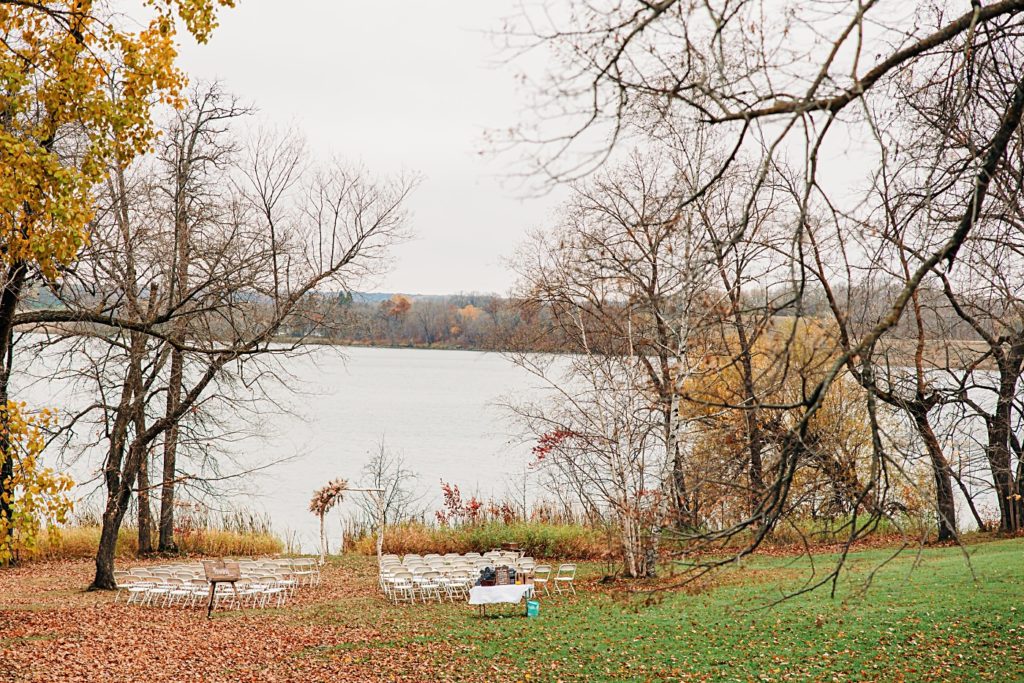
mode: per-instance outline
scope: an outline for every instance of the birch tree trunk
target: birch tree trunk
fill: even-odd
[[[325,529],[325,514],[319,514],[319,521],[320,543],[321,557],[324,561],[329,553],[328,540]]]

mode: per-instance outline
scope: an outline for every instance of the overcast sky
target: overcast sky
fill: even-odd
[[[269,123],[297,126],[325,157],[335,154],[384,173],[408,169],[424,177],[410,204],[415,240],[396,249],[394,267],[374,289],[409,293],[506,292],[514,279],[502,263],[529,229],[543,225],[557,202],[554,196],[522,200],[504,179],[513,161],[481,156],[484,129],[512,126],[523,109],[522,92],[514,79],[516,69],[498,64],[500,55],[489,32],[516,9],[512,0],[447,0],[393,3],[346,0],[244,0],[236,9],[223,11],[220,25],[208,45],[183,44],[181,64],[193,78],[222,80],[228,90],[255,104]]]

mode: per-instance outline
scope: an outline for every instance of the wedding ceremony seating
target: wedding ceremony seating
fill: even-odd
[[[378,583],[383,595],[396,604],[403,603],[457,601],[466,600],[480,577],[481,571],[487,568],[508,567],[525,582],[542,588],[550,595],[549,582],[553,582],[556,593],[575,593],[575,565],[561,565],[555,578],[551,578],[552,566],[544,564],[538,565],[533,558],[514,551],[496,551],[484,553],[410,554],[403,555],[385,554],[380,557]]]
[[[240,569],[240,578],[230,586],[219,586],[213,595],[214,607],[245,608],[281,607],[301,588],[320,585],[320,568],[314,558],[289,558],[257,559],[245,558],[236,560]],[[114,572],[116,587],[115,602],[125,595],[125,603],[151,607],[172,607],[189,608],[206,605],[210,595],[210,584],[206,577],[202,563],[196,561],[144,566]]]

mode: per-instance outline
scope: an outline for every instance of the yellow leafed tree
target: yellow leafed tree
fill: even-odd
[[[81,0],[29,3],[0,0],[0,27],[4,37],[0,53],[0,237],[5,265],[34,264],[49,278],[56,277],[59,267],[71,261],[85,240],[92,209],[91,191],[113,157],[129,158],[147,149],[152,137],[151,108],[156,103],[176,103],[185,77],[175,66],[176,48],[175,13],[199,40],[205,40],[214,24],[214,5],[232,5],[235,0],[150,0],[146,4],[153,13],[147,26],[134,32],[119,27],[116,15],[104,3]]]
[[[41,465],[39,459],[45,445],[44,429],[51,425],[54,415],[46,409],[35,415],[27,414],[24,403],[8,402],[5,408],[0,409],[5,450],[0,453],[0,460],[11,463],[11,475],[6,478],[1,489],[6,509],[0,512],[0,567],[35,549],[41,529],[45,526],[50,528],[51,535],[58,533],[53,525],[64,523],[73,506],[68,494],[73,485],[71,478]]]
[[[688,381],[683,390],[688,399],[683,410],[698,423],[693,455],[693,467],[701,479],[705,505],[714,511],[718,525],[731,525],[757,507],[770,480],[777,475],[775,469],[780,441],[793,420],[792,411],[773,407],[800,403],[833,363],[838,348],[833,332],[815,321],[778,321],[757,337],[747,350],[751,361],[747,369],[740,361],[743,352],[735,336],[725,335],[720,354],[708,354],[703,360],[701,373]],[[850,512],[853,506],[874,504],[872,497],[865,498],[860,478],[866,467],[870,467],[871,435],[861,387],[843,372],[811,422],[804,445],[806,452],[803,465],[795,474],[792,485],[805,505],[826,508],[830,514]]]
[[[124,163],[148,149],[153,138],[152,107],[161,104],[178,105],[185,78],[175,64],[177,53],[177,27],[182,24],[199,42],[205,42],[214,26],[217,8],[235,5],[235,0],[144,0],[139,14],[129,19],[110,2],[90,0],[19,1],[0,0],[0,269],[0,407],[0,422],[8,422],[25,411],[10,407],[8,388],[11,337],[19,304],[30,285],[55,282],[86,242],[93,213],[93,190],[113,161]],[[0,426],[0,483],[0,513],[10,531],[16,516],[40,508],[18,502],[17,497],[36,495],[35,490],[59,493],[63,481],[37,467],[31,419]],[[15,452],[20,453],[22,474],[15,473]],[[0,543],[7,544],[9,533],[0,533]]]

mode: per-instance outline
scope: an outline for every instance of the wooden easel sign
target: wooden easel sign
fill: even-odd
[[[240,563],[236,562],[220,560],[204,560],[203,563],[206,579],[211,582],[231,582],[240,580],[241,576],[240,567]]]
[[[208,604],[208,620],[211,616],[217,583],[230,583],[237,599],[237,589],[235,582],[241,579],[240,563],[221,560],[207,560],[202,562],[206,578],[210,585]],[[238,605],[241,609],[241,601]]]

